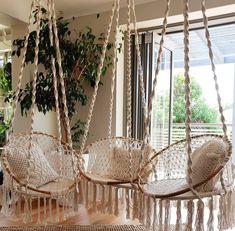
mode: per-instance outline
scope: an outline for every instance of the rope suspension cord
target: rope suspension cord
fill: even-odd
[[[144,133],[143,135],[144,137],[141,149],[142,150],[141,154],[141,158],[140,167],[142,166],[143,158],[143,150],[145,146],[145,145],[150,143],[150,130],[149,130],[151,118],[152,108],[152,103],[155,96],[157,84],[157,80],[160,68],[161,58],[162,53],[164,44],[164,39],[166,32],[167,25],[170,8],[171,0],[166,0],[167,3],[164,16],[163,23],[163,27],[161,32],[161,36],[158,53],[157,60],[157,62],[155,70],[155,77],[153,83],[152,91],[151,92],[149,101],[148,110],[144,111]],[[140,81],[141,92],[142,96],[143,105],[144,107],[144,104],[146,109],[147,107],[145,100],[144,91],[144,86],[143,81]],[[137,49],[138,61],[139,65],[141,65],[141,60],[140,56],[139,45]],[[135,21],[136,21],[135,11],[134,9],[134,5],[133,5],[133,9]],[[136,24],[135,27],[135,34],[138,36]],[[141,182],[141,175],[139,170],[138,176]],[[144,80],[141,74],[140,79]],[[133,0],[133,4],[134,3],[134,0]]]
[[[133,16],[133,21],[135,37],[135,45],[137,53],[138,71],[139,80],[139,84],[141,95],[141,101],[143,109],[144,127],[145,128],[146,128],[147,114],[147,110],[146,97],[145,93],[143,75],[143,71],[141,63],[141,59],[140,46],[139,37],[137,29],[137,22],[135,6],[135,1],[133,0],[131,1],[131,5]],[[142,166],[143,156],[143,150],[145,146],[145,142],[143,142],[142,145],[141,149],[140,164],[139,168],[140,170]],[[138,175],[140,178],[139,174],[138,172]]]
[[[120,0],[116,0],[117,7],[116,8],[116,18],[115,22],[116,26],[115,33],[115,39],[114,48],[113,46],[114,53],[112,62],[113,64],[111,78],[111,93],[110,102],[109,119],[109,126],[108,130],[109,132],[108,136],[109,140],[111,138],[112,130],[112,120],[113,110],[114,92],[116,76],[117,59],[117,55],[118,39],[119,21],[120,2]]]
[[[127,70],[126,74],[127,84],[127,137],[130,138],[132,137],[132,89],[131,62],[131,0],[127,0],[127,33],[126,37],[127,45],[126,43],[127,53]],[[129,173],[131,181],[132,183],[133,179],[133,173],[132,168],[133,164],[131,146],[131,140],[129,140],[128,143],[128,153],[129,159],[128,157],[129,163]]]
[[[56,55],[59,71],[59,79],[61,88],[62,96],[62,102],[64,109],[65,120],[66,126],[65,128],[66,130],[68,140],[68,144],[71,151],[72,161],[73,172],[75,177],[76,189],[78,193],[79,190],[79,183],[80,175],[79,171],[77,167],[78,163],[78,158],[79,157],[75,156],[75,153],[73,149],[71,133],[70,124],[68,113],[67,101],[66,97],[64,80],[64,76],[62,66],[62,61],[61,56],[59,43],[58,32],[57,28],[55,11],[54,0],[49,0],[51,5],[52,13],[52,27],[54,30],[54,36],[56,48]],[[56,103],[59,105],[59,102]],[[58,99],[55,98],[57,101]]]
[[[56,53],[57,61],[59,69],[59,76],[61,87],[62,97],[62,101],[64,108],[65,121],[66,125],[66,129],[68,141],[69,146],[71,149],[72,151],[72,140],[71,135],[70,124],[69,120],[67,103],[65,90],[64,77],[62,66],[61,56],[60,49],[58,34],[58,32],[56,22],[55,10],[54,1],[51,1],[52,10],[53,12],[52,16],[52,20],[55,37]]]
[[[33,130],[34,121],[35,113],[36,92],[37,79],[38,71],[38,56],[39,52],[40,32],[40,27],[41,9],[41,5],[39,0],[38,11],[38,13],[36,17],[36,41],[34,63],[35,63],[32,87],[32,97],[31,114],[30,131],[29,144],[29,148],[27,158],[27,172],[26,189],[28,185],[29,184],[30,172],[31,153],[32,148]]]
[[[217,100],[220,114],[220,118],[222,125],[224,136],[223,138],[225,142],[229,140],[228,138],[227,131],[227,126],[225,122],[225,119],[222,105],[221,100],[220,92],[219,91],[218,78],[216,73],[216,69],[215,65],[213,52],[212,50],[212,46],[209,29],[208,24],[208,18],[206,14],[206,5],[205,0],[201,0],[201,9],[203,16],[203,20],[205,31],[205,35],[207,43],[211,65],[216,92],[217,96]],[[223,175],[223,171],[221,171],[220,176],[220,181],[221,185],[225,192],[226,194],[226,187],[224,181]],[[226,151],[226,155],[223,165],[224,166],[227,161],[230,157],[228,157],[228,153],[231,153],[232,146],[229,146],[229,148],[227,152]]]
[[[184,0],[184,13],[183,11],[184,19],[184,72],[185,82],[184,80],[185,88],[185,104],[186,116],[185,123],[186,143],[186,150],[188,157],[187,166],[188,176],[188,185],[191,191],[195,196],[201,200],[199,193],[193,188],[192,173],[192,160],[191,156],[192,152],[191,143],[191,120],[190,99],[190,85],[189,68],[190,70],[189,63],[189,0]]]
[[[168,14],[169,16],[170,6],[171,0],[167,0],[167,5],[165,11],[163,23],[163,27],[161,32],[161,36],[159,48],[158,52],[157,61],[155,72],[155,77],[153,83],[152,91],[150,95],[150,98],[148,108],[148,116],[146,121],[145,122],[144,137],[144,141],[147,145],[150,142],[150,138],[149,129],[151,119],[152,109],[152,102],[155,96],[156,89],[157,85],[157,80],[160,69],[161,56],[163,51],[164,39],[166,33]],[[145,145],[144,143],[143,145]]]
[[[81,156],[84,150],[85,144],[89,129],[92,116],[98,90],[100,80],[103,66],[106,52],[111,30],[113,20],[115,12],[116,6],[117,8],[116,0],[114,0],[114,1],[110,17],[110,19],[107,31],[106,37],[104,42],[103,47],[101,58],[100,61],[101,59],[98,69],[97,76],[94,88],[94,91],[92,96],[88,114],[87,120],[85,128],[83,137],[82,138],[79,154]],[[84,164],[80,163],[82,167],[82,165]],[[82,159],[81,160],[82,162]]]
[[[219,91],[218,78],[216,73],[216,69],[214,60],[214,56],[213,54],[211,41],[210,37],[210,33],[208,27],[208,18],[206,14],[206,5],[205,0],[201,0],[201,10],[203,15],[203,19],[205,30],[205,35],[209,52],[209,56],[211,64],[212,71],[213,73],[213,77],[215,85],[216,92],[217,96],[217,100],[219,108],[221,122],[223,126],[222,129],[223,127],[224,136],[225,140],[228,140],[227,131],[227,126],[225,122],[225,119],[222,105],[221,100],[220,92]]]
[[[145,93],[144,84],[143,75],[143,71],[141,63],[140,45],[138,32],[137,29],[137,22],[135,6],[135,0],[132,0],[132,6],[133,18],[134,18],[133,22],[134,26],[135,40],[136,44],[135,44],[137,52],[138,66],[138,72],[140,84],[141,96],[142,103],[143,109],[144,123],[144,127],[146,127],[147,113],[146,97]]]
[[[131,79],[131,36],[130,38],[131,34],[131,0],[127,0],[127,11],[128,15],[127,24],[127,33],[126,37],[127,45],[126,44],[127,50],[127,70],[126,74],[127,84],[127,137],[130,138],[132,137],[132,117],[131,119],[132,114],[132,110],[131,105],[132,99],[131,90],[132,92]]]
[[[27,28],[27,32],[24,44],[23,53],[22,59],[21,66],[19,74],[19,77],[15,93],[15,99],[13,102],[13,108],[12,117],[9,128],[9,140],[13,134],[13,126],[15,119],[16,114],[17,106],[18,103],[20,90],[22,82],[24,67],[26,66],[24,65],[26,58],[26,54],[28,45],[28,41],[30,33],[30,27],[33,19],[33,15],[32,12],[35,6],[35,1],[32,1],[30,9],[29,22]]]
[[[57,80],[55,63],[55,59],[53,55],[51,55],[52,70],[53,76],[53,82],[55,101],[56,110],[57,122],[57,132],[59,145],[60,161],[60,174],[62,174],[62,158],[61,149],[60,151],[62,137],[61,126],[61,121],[59,105],[58,92],[58,84]],[[48,19],[49,31],[50,45],[53,46],[54,46],[54,40],[52,24],[52,16],[51,1],[49,0],[47,1],[48,13]]]

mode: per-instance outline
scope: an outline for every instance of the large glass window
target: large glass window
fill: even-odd
[[[185,137],[185,127],[184,123],[185,119],[184,82],[184,55],[183,32],[169,33],[166,35],[160,70],[156,92],[156,96],[153,102],[153,111],[151,117],[151,143],[157,150],[161,149],[169,144]],[[222,129],[215,88],[206,42],[204,29],[194,29],[190,31],[190,66],[191,88],[191,105],[192,135],[211,133],[222,134]],[[232,137],[232,122],[235,66],[235,24],[212,26],[210,31],[219,86],[220,93],[224,110],[229,136]],[[152,76],[146,78],[154,78],[154,69],[157,57],[159,36],[156,32],[153,32],[152,50],[149,54],[152,58],[153,69],[151,71]]]

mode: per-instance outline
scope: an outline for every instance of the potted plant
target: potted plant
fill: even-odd
[[[75,116],[78,112],[78,106],[83,106],[87,104],[88,98],[84,86],[84,82],[87,82],[92,88],[95,84],[96,78],[102,50],[104,37],[103,34],[97,37],[92,32],[91,28],[87,28],[82,31],[75,30],[76,35],[76,39],[72,41],[71,34],[72,34],[69,28],[69,22],[61,17],[57,19],[58,35],[60,42],[60,48],[62,59],[62,64],[66,91],[67,103],[70,121],[76,117],[76,121],[72,128],[72,137],[74,144],[78,146],[80,137],[83,134],[85,122]],[[55,110],[53,83],[51,65],[51,55],[55,56],[55,47],[50,46],[48,19],[46,10],[42,9],[41,29],[40,33],[39,54],[39,63],[43,66],[45,71],[40,72],[37,77],[37,85],[36,104],[39,112],[43,112],[45,114],[49,111]],[[25,87],[26,88],[20,90],[20,95],[19,99],[22,115],[27,114],[32,102],[31,100],[32,92],[32,82],[28,82]],[[35,63],[34,62],[36,31],[32,31],[29,36],[29,44],[27,50],[25,64]],[[12,55],[20,56],[24,45],[25,38],[21,39],[16,39],[13,43],[14,47]],[[112,55],[106,55],[105,62],[102,72],[103,77],[106,73],[107,69],[112,65]],[[61,112],[62,125],[65,126],[64,114]],[[109,51],[112,47],[112,45],[110,42],[107,47]],[[38,12],[38,8],[34,11],[35,17]],[[61,98],[59,98],[59,103],[62,103]],[[61,89],[59,85],[57,89]]]

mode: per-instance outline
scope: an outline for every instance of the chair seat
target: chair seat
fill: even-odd
[[[50,191],[52,193],[57,193],[69,190],[70,187],[74,184],[74,180],[67,178],[59,178],[58,180],[51,182],[48,183],[42,186],[38,187],[39,190]]]
[[[195,199],[196,196],[190,191],[186,181],[186,179],[167,179],[165,180],[153,181],[153,182],[146,184],[142,185],[142,189],[145,194],[145,195],[158,197],[162,197],[166,196],[167,198],[167,199],[174,200],[183,199],[181,200]],[[201,198],[205,197],[209,197],[213,195],[219,195],[223,189],[222,188],[220,182],[218,182],[215,187],[213,191],[214,192],[199,192],[199,194]],[[188,192],[183,192],[176,195],[168,198],[169,194],[174,194],[177,192],[185,191],[184,190]]]

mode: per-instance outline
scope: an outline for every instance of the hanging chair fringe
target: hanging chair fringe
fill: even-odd
[[[93,184],[93,208],[92,212],[96,213],[94,212],[96,212],[96,208],[97,194],[97,185],[95,184]]]
[[[231,196],[231,214],[230,212],[231,220],[231,228],[235,226],[235,191],[233,188]]]
[[[115,202],[114,211],[114,215],[118,216],[119,214],[119,196],[118,192],[119,188],[117,186],[115,189]]]
[[[49,222],[52,223],[53,223],[53,217],[52,204],[52,198],[50,198],[49,201]]]
[[[102,186],[101,193],[102,191],[101,200],[101,212],[104,213],[105,213],[105,207],[106,209],[105,203],[106,205],[105,194],[105,186],[102,185],[101,188]]]
[[[214,220],[213,209],[214,209],[213,207],[214,201],[212,196],[209,200],[208,205],[209,212],[209,216],[207,224],[207,231],[213,231],[214,229]]]
[[[170,210],[170,200],[165,200],[165,216],[164,227],[164,231],[169,231],[170,229],[170,219],[171,221],[170,213],[171,215]]]
[[[138,219],[139,209],[139,205],[138,194],[137,190],[134,190],[133,205],[133,220]]]
[[[187,203],[187,218],[186,231],[190,231],[194,230],[192,229],[193,227],[193,223],[194,207],[194,202],[193,200],[189,200]]]
[[[147,212],[146,225],[147,229],[150,229],[151,225],[152,210],[152,208],[151,197],[147,197],[147,209],[146,207]]]
[[[163,200],[160,200],[159,203],[159,222],[158,223],[159,227],[159,231],[163,231]]]
[[[204,231],[204,202],[202,200],[198,200],[197,205],[196,223],[195,224],[195,231]]]
[[[130,219],[130,200],[129,189],[127,189],[125,190],[126,194],[126,219]]]
[[[176,231],[181,231],[182,216],[181,215],[181,200],[177,200],[176,207]]]
[[[113,199],[112,190],[112,186],[108,186],[108,214],[112,214],[113,210]]]
[[[157,201],[154,197],[154,201],[153,208],[154,206],[153,217],[153,224],[152,222],[153,231],[156,231],[157,229],[157,216],[158,218],[157,209]]]

